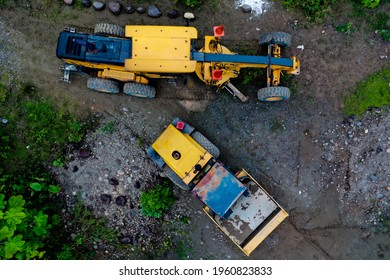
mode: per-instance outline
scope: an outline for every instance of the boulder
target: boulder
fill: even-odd
[[[180,12],[176,10],[172,10],[167,13],[167,14],[169,18],[175,19],[179,17],[180,17]]]
[[[108,8],[112,14],[117,15],[119,15],[121,13],[122,7],[120,3],[116,1],[112,1],[108,2]]]
[[[140,6],[138,7],[137,7],[136,11],[141,14],[145,13],[146,11],[146,9],[144,7]]]
[[[115,201],[116,204],[120,206],[124,206],[126,204],[127,200],[124,196],[118,196]]]
[[[101,194],[101,196],[100,197],[103,203],[104,204],[108,205],[108,203],[109,205],[112,199],[112,196],[108,194]]]
[[[131,5],[126,5],[125,8],[125,12],[129,14],[133,13],[135,11],[135,7]]]
[[[92,4],[91,0],[82,0],[82,5],[87,8],[89,8]]]
[[[252,7],[250,5],[246,4],[245,4],[241,6],[242,11],[245,13],[250,13],[252,11]]]
[[[100,11],[104,9],[105,8],[105,4],[102,2],[98,1],[94,1],[92,5],[95,10]]]
[[[160,10],[154,5],[150,5],[148,9],[148,16],[153,17],[151,18],[156,18],[161,16],[162,14]]]

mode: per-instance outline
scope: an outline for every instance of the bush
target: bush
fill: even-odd
[[[335,0],[283,0],[283,5],[289,8],[297,9],[301,10],[304,15],[311,21],[322,21],[325,16],[329,13],[332,7],[337,1]]]
[[[203,2],[202,0],[177,0],[175,1],[183,4],[189,7],[196,7],[200,6]]]
[[[176,199],[173,194],[172,188],[169,186],[167,181],[164,181],[162,185],[158,185],[149,191],[141,193],[140,202],[141,206],[143,215],[156,218],[160,218],[172,205]]]

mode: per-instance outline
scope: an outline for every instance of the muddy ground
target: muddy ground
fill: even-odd
[[[227,45],[256,49],[259,35],[269,31],[284,31],[293,34],[292,46],[289,52],[298,56],[302,64],[301,75],[292,79],[292,97],[286,102],[267,104],[256,100],[256,89],[262,87],[260,83],[246,92],[251,97],[247,103],[242,103],[224,91],[210,97],[208,88],[199,83],[194,76],[186,77],[188,82],[184,86],[183,77],[178,78],[175,85],[164,81],[153,83],[158,89],[158,97],[153,100],[144,100],[122,95],[110,96],[87,90],[85,76],[73,76],[71,85],[57,82],[59,61],[55,56],[56,38],[63,27],[70,25],[91,27],[100,22],[112,22],[120,25],[133,24],[184,25],[184,19],[169,19],[165,13],[175,5],[170,1],[164,0],[157,3],[165,16],[155,19],[139,14],[113,16],[108,10],[97,12],[90,8],[81,10],[55,3],[48,6],[46,1],[19,1],[16,9],[1,9],[2,51],[9,54],[8,59],[2,59],[2,67],[12,68],[11,72],[20,79],[32,80],[38,87],[58,101],[70,104],[80,113],[88,111],[98,114],[103,126],[88,135],[85,145],[93,154],[87,159],[79,158],[79,151],[71,151],[67,169],[56,171],[69,198],[80,192],[85,202],[99,215],[104,216],[124,235],[132,238],[128,252],[118,252],[104,244],[96,244],[99,258],[134,258],[133,249],[136,245],[148,250],[148,243],[178,232],[176,240],[184,236],[192,248],[186,256],[192,259],[245,259],[244,255],[225,237],[220,233],[202,212],[200,203],[186,192],[174,190],[179,200],[163,221],[177,221],[173,227],[161,230],[156,221],[140,217],[137,199],[141,191],[151,188],[162,175],[146,157],[145,149],[176,115],[196,127],[220,148],[222,161],[232,169],[244,168],[260,181],[264,186],[289,213],[290,217],[251,255],[250,259],[390,259],[389,232],[382,222],[389,217],[390,175],[390,113],[388,109],[373,110],[361,119],[346,118],[343,114],[343,98],[356,83],[390,63],[385,57],[390,46],[364,26],[349,36],[335,31],[334,26],[348,20],[350,9],[336,11],[321,25],[308,24],[298,15],[274,3],[266,13],[256,17],[236,9],[233,0],[219,1],[213,11],[209,6],[193,11],[197,18],[192,24],[199,29],[199,38],[212,32],[212,26],[224,23]],[[178,88],[197,90],[204,100],[178,100],[174,98]],[[103,205],[100,196],[103,192],[110,194],[114,200],[119,196],[126,196],[127,202],[123,208],[115,204]],[[114,176],[120,183],[115,187],[107,182]],[[104,124],[114,123],[113,130],[104,130]],[[186,216],[191,217],[190,224],[179,223]],[[143,237],[138,241],[132,237],[141,233]],[[164,258],[177,258],[176,254],[167,254]],[[189,11],[182,6],[175,6],[182,12]],[[297,45],[304,45],[304,51],[297,49]]]

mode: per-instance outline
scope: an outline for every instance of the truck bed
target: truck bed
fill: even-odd
[[[261,226],[264,221],[280,208],[262,189],[252,185],[249,190],[249,196],[241,196],[237,202],[232,208],[233,213],[231,215],[229,219],[220,222],[221,229],[232,239],[238,244],[243,244],[257,228]]]

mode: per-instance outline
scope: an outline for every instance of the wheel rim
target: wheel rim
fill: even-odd
[[[279,101],[283,99],[284,98],[280,97],[274,96],[275,97],[270,97],[264,99],[267,101]]]

